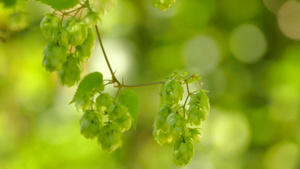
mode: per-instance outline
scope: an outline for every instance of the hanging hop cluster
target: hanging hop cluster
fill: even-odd
[[[114,151],[118,148],[122,146],[122,133],[130,129],[132,124],[132,118],[129,112],[127,107],[123,105],[117,100],[107,93],[104,92],[103,78],[102,74],[98,72],[94,72],[89,74],[83,78],[79,85],[77,90],[71,103],[75,103],[77,109],[84,112],[80,120],[80,132],[84,137],[89,139],[98,138],[98,143],[101,144],[103,150],[110,152]]]
[[[162,145],[166,143],[174,143],[173,152],[173,160],[177,166],[182,167],[189,163],[192,158],[194,153],[193,142],[200,142],[200,131],[199,127],[202,121],[204,121],[210,110],[209,100],[206,94],[206,91],[200,89],[192,92],[189,91],[189,84],[194,82],[198,82],[201,88],[200,76],[195,74],[191,75],[187,74],[189,73],[180,74],[176,72],[168,78],[162,88],[161,93],[161,100],[162,106],[154,123],[154,130],[153,132],[154,138],[158,144]],[[183,85],[187,87],[187,97],[183,100]],[[180,104],[181,99],[185,103]]]
[[[99,19],[98,14],[90,10],[83,18],[70,17],[63,21],[54,12],[53,14],[47,13],[41,21],[40,25],[42,32],[46,38],[50,40],[43,53],[43,59],[42,63],[46,70],[52,72],[57,71],[60,82],[64,85],[69,86],[73,86],[81,79],[82,63],[91,57],[91,52],[94,45],[95,39],[95,34],[92,27],[96,24]]]

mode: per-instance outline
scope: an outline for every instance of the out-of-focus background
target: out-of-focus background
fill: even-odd
[[[290,0],[179,0],[169,11],[163,12],[152,6],[151,0],[119,0],[102,19],[102,24],[99,24],[105,47],[114,70],[119,78],[124,77],[125,83],[134,84],[158,81],[171,74],[174,70],[196,72],[202,75],[204,89],[208,90],[211,103],[211,113],[202,125],[202,142],[195,145],[195,154],[190,164],[184,168],[191,169],[300,169],[300,119],[299,115],[300,89],[300,1]],[[35,1],[27,1],[20,7],[7,8],[0,2],[0,169],[7,169],[158,169],[166,169],[177,168],[172,161],[172,145],[160,147],[152,138],[152,125],[159,108],[159,86],[154,86],[135,89],[140,97],[140,111],[136,130],[132,129],[124,134],[122,148],[111,154],[102,151],[96,140],[88,140],[79,134],[79,120],[81,113],[76,111],[75,105],[68,105],[77,87],[68,88],[60,85],[55,73],[50,74],[42,66],[42,53],[48,41],[44,38],[39,28],[39,24],[45,12],[51,12],[50,8]],[[93,56],[85,66],[83,75],[94,71],[101,71],[107,79],[110,76],[97,42],[93,51]],[[28,22],[20,21],[18,26],[11,23],[11,14],[19,10],[26,12]],[[117,92],[112,88],[108,88],[111,93]]]

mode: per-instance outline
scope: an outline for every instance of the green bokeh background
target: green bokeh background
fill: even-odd
[[[170,75],[174,70],[196,72],[202,75],[204,89],[208,90],[211,103],[211,113],[202,125],[202,142],[195,145],[195,154],[190,164],[184,168],[191,169],[300,169],[300,106],[300,1],[274,0],[179,0],[172,8],[165,12],[152,7],[151,0],[119,0],[103,18],[99,26],[103,37],[103,41],[113,68],[120,80],[123,76],[126,84],[134,84],[161,81],[166,76]],[[55,73],[50,74],[42,66],[42,52],[48,41],[43,37],[39,28],[39,23],[45,12],[51,12],[49,8],[34,1],[26,1],[20,9],[28,13],[29,25],[24,31],[9,32],[9,15],[17,9],[4,7],[0,0],[0,37],[4,37],[0,44],[0,169],[7,169],[166,169],[177,168],[172,161],[172,145],[160,147],[152,138],[152,125],[159,108],[159,86],[154,86],[134,89],[140,97],[140,110],[136,130],[132,129],[124,134],[122,148],[110,154],[101,150],[101,146],[94,140],[85,139],[79,132],[79,120],[81,113],[76,111],[75,105],[68,105],[77,87],[68,88],[60,85]],[[85,65],[83,74],[95,71],[101,71],[106,79],[111,78],[97,41],[91,58]],[[116,93],[116,88],[106,88],[110,93]]]

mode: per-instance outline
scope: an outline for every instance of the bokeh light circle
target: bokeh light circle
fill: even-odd
[[[246,63],[252,63],[258,60],[266,53],[267,49],[267,42],[265,37],[263,33],[260,29],[253,25],[249,24],[245,24],[238,27],[234,29],[230,37],[230,48],[234,56],[239,60]]]
[[[216,41],[210,37],[205,35],[200,35],[202,36],[198,36],[191,39],[187,42],[186,43],[183,50],[183,55],[186,60],[187,66],[190,70],[189,71],[193,72],[197,72],[203,75],[207,74],[213,71],[217,66],[220,60],[220,52],[219,47]]]
[[[282,5],[278,13],[278,21],[280,28],[283,33],[283,34],[292,39],[296,40],[300,40],[300,3],[296,1],[288,1]]]
[[[228,113],[221,113],[217,116],[215,118],[212,125],[212,140],[213,144],[216,149],[216,150],[228,155],[235,155],[241,153],[247,149],[250,142],[251,137],[250,134],[250,127],[248,121],[244,115],[240,113],[232,113],[226,112]]]
[[[264,159],[265,168],[268,169],[296,169],[299,157],[299,148],[295,143],[287,141],[283,141],[283,142],[278,143],[271,147],[267,152]]]

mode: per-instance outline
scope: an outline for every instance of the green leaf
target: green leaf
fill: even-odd
[[[128,108],[128,110],[132,117],[133,119],[133,124],[135,129],[136,127],[137,119],[139,111],[139,99],[137,94],[132,90],[122,90],[119,94],[118,98],[117,98],[119,102]]]
[[[81,0],[35,0],[40,2],[42,3],[50,6],[56,10],[62,10],[69,9],[77,5],[80,1]]]
[[[93,72],[85,76],[78,86],[77,90],[71,102],[72,103],[76,101],[76,100],[85,96],[88,94],[92,94],[99,93],[104,90],[103,80],[103,76],[101,73],[97,72]]]

